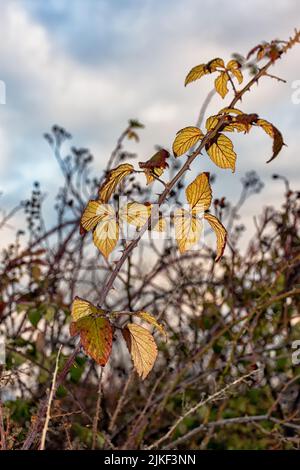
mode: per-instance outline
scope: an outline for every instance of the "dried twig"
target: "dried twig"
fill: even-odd
[[[51,417],[51,408],[52,402],[54,397],[56,380],[59,364],[59,359],[62,347],[63,346],[60,346],[56,359],[56,363],[54,372],[53,377],[52,384],[49,396],[47,410],[46,417],[43,429],[40,446],[40,450],[44,450],[45,448],[46,435],[47,435],[48,428]]]

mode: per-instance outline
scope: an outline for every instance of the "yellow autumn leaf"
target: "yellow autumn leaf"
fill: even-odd
[[[160,178],[164,172],[164,169],[160,168],[156,168],[152,169],[144,169],[144,173],[146,177],[146,184],[148,185],[154,182],[156,178]]]
[[[217,239],[217,255],[215,259],[215,262],[219,260],[223,254],[226,245],[227,233],[226,229],[218,219],[218,218],[213,215],[209,213],[205,213],[204,215],[205,221],[206,219],[214,231]]]
[[[117,186],[122,180],[125,177],[134,171],[133,165],[129,164],[122,164],[117,167],[109,172],[104,182],[99,190],[99,198],[102,202],[107,203]]]
[[[134,313],[134,315],[140,318],[153,326],[159,330],[162,335],[166,338],[167,336],[165,329],[162,324],[157,321],[154,316],[145,311],[141,311]]]
[[[71,313],[72,317],[75,322],[79,320],[81,318],[103,312],[92,304],[86,300],[76,296],[72,304]]]
[[[238,81],[238,82],[240,85],[243,81],[243,75],[241,71],[242,70],[236,69],[235,69],[231,70],[231,71],[234,76]]]
[[[137,133],[135,131],[129,130],[127,133],[127,137],[129,140],[133,140],[133,139],[137,142],[139,142],[139,137]]]
[[[226,66],[226,68],[230,70],[239,69],[241,66],[239,62],[233,59],[229,61],[228,62]]]
[[[118,241],[119,237],[119,226],[116,220],[114,209],[111,206],[111,212],[110,217],[106,219],[99,222],[93,232],[93,241],[95,245],[106,258],[108,257],[115,247]]]
[[[226,96],[229,90],[228,89],[228,82],[229,78],[227,73],[225,72],[221,72],[219,76],[215,79],[215,88],[216,90],[220,95],[223,99]]]
[[[268,163],[270,162],[278,155],[282,148],[284,144],[283,137],[280,131],[271,123],[263,119],[258,119],[255,124],[260,127],[272,138],[273,138],[273,152],[272,157],[266,162]]]
[[[80,223],[83,228],[87,231],[91,230],[102,220],[109,218],[110,216],[111,209],[109,205],[105,204],[98,200],[92,200],[88,202],[88,203],[82,215]]]
[[[123,336],[126,342],[127,346],[132,358],[134,366],[139,376],[143,379],[145,379],[153,367],[157,356],[157,347],[154,339],[150,332],[146,329],[136,324],[128,323],[126,327],[122,331]]]
[[[197,176],[193,182],[189,184],[189,185],[186,189],[186,196],[190,206],[193,214],[206,211],[211,206],[212,193],[209,181],[209,173],[202,173]]]
[[[125,221],[132,225],[136,226],[137,228],[141,228],[147,221],[151,214],[151,204],[147,205],[133,201],[125,205],[120,208],[119,215],[120,219]]]
[[[105,366],[111,353],[113,332],[112,327],[108,319],[107,319],[102,316],[96,316],[91,315],[87,316],[84,316],[75,321],[70,324],[70,332],[71,336],[80,335],[80,342],[85,352],[101,366]]]
[[[210,73],[206,66],[206,64],[201,64],[192,68],[186,77],[185,82],[185,86],[190,83],[199,79],[203,76]]]
[[[175,236],[180,253],[182,253],[186,251],[196,244],[200,239],[201,234],[202,230],[202,224],[200,220],[195,216],[191,212],[181,208],[176,210],[174,216],[174,220]]]
[[[273,130],[274,126],[269,122],[263,119],[258,119],[256,122],[256,124],[262,128],[269,136],[273,138]]]
[[[234,172],[235,170],[236,154],[233,149],[233,145],[231,140],[226,136],[222,134],[218,134],[211,142],[206,145],[206,150],[209,156],[215,164],[221,168],[230,168]]]
[[[203,135],[202,131],[196,127],[190,126],[182,129],[178,131],[173,144],[173,151],[175,158],[184,154],[200,140],[202,139]]]

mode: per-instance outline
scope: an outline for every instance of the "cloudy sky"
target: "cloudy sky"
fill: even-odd
[[[140,143],[133,147],[143,160],[152,155],[155,144],[170,147],[178,129],[195,123],[202,101],[213,85],[209,76],[185,89],[183,85],[184,77],[192,66],[218,56],[228,60],[233,52],[245,53],[260,41],[276,38],[287,39],[295,27],[300,27],[300,6],[298,0],[253,0],[249,2],[233,0],[100,0],[1,0],[0,78],[6,85],[6,105],[0,105],[0,192],[0,207],[10,209],[19,199],[29,196],[32,182],[39,180],[48,196],[48,206],[61,178],[50,150],[42,136],[55,122],[73,133],[75,145],[89,147],[95,158],[94,169],[97,173],[103,168],[116,139],[130,118],[137,118],[145,124]],[[258,87],[246,96],[241,106],[245,112],[257,112],[263,117],[271,121],[281,130],[288,145],[271,165],[264,164],[271,154],[271,142],[266,135],[258,131],[248,136],[238,136],[233,139],[238,156],[237,169],[234,175],[228,170],[215,169],[206,156],[194,164],[195,171],[212,171],[217,174],[215,197],[225,195],[234,200],[240,188],[240,179],[247,171],[255,169],[266,183],[263,193],[251,199],[244,210],[248,221],[265,204],[280,203],[281,187],[270,179],[275,172],[287,176],[295,188],[300,176],[298,143],[300,116],[300,105],[292,102],[292,83],[300,78],[300,45],[287,55],[271,71],[287,80],[287,85],[264,77]],[[221,97],[215,97],[210,107],[211,113],[224,106]]]

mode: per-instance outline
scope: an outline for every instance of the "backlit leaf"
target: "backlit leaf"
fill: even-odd
[[[98,200],[92,200],[88,202],[88,203],[82,215],[80,223],[83,228],[87,231],[91,230],[102,220],[104,220],[110,217],[111,209],[109,205],[105,204]]]
[[[168,163],[166,161],[169,157],[169,153],[166,149],[161,149],[153,155],[150,159],[145,162],[139,162],[139,164],[140,168],[144,169],[146,168],[150,169],[159,168],[164,168],[168,167]]]
[[[223,59],[219,58],[214,58],[216,59],[213,59],[209,62],[206,65],[207,69],[211,72],[213,72],[217,70],[219,68],[225,68],[225,65]]]
[[[219,121],[220,117],[218,116],[210,116],[206,121],[206,129],[209,131],[215,128]]]
[[[139,142],[139,137],[137,133],[131,130],[130,129],[127,133],[127,138],[130,140],[136,140],[134,141]]]
[[[217,255],[215,260],[218,261],[221,257],[223,254],[226,245],[227,233],[225,228],[222,224],[214,215],[205,212],[204,217],[207,220],[214,231],[217,239]]]
[[[192,68],[186,77],[185,82],[185,86],[190,83],[201,78],[203,76],[210,73],[206,66],[206,64],[201,64]]]
[[[184,154],[200,140],[203,136],[203,134],[199,128],[190,126],[191,127],[186,127],[177,132],[173,145],[173,151],[175,158]]]
[[[78,297],[75,297],[75,298],[72,305],[71,312],[72,317],[75,322],[84,317],[102,312],[102,311],[98,309],[92,304],[86,300]]]
[[[134,171],[133,165],[125,163],[127,164],[122,164],[117,167],[109,172],[104,182],[99,190],[99,198],[101,201],[106,203],[114,192],[117,186],[122,180],[122,179]]]
[[[240,85],[243,81],[243,75],[241,71],[242,70],[234,69],[231,71],[234,76],[238,81],[238,82]]]
[[[254,113],[250,114],[238,113],[234,116],[228,116],[231,120],[228,125],[225,125],[222,129],[222,131],[228,132],[232,132],[235,130],[239,132],[243,132],[248,133],[252,127],[253,124],[255,124],[258,118],[258,115]]]
[[[217,114],[233,114],[240,115],[244,113],[240,110],[235,108],[230,108],[224,107],[226,108],[221,109],[219,113]]]
[[[209,173],[203,173],[198,175],[195,180],[191,183],[189,185],[186,189],[186,194],[187,200],[191,207],[193,213],[203,212],[207,210],[211,206],[212,193],[209,181]]]
[[[106,258],[108,257],[115,247],[118,241],[119,237],[119,226],[116,220],[115,214],[113,210],[113,214],[107,219],[99,222],[93,232],[93,241],[95,245]]]
[[[284,144],[283,137],[281,133],[274,125],[267,121],[262,119],[258,119],[256,122],[256,126],[257,125],[263,129],[269,136],[273,138],[273,154],[271,158],[267,161],[267,163],[271,162],[279,153],[281,150]]]
[[[216,90],[220,95],[223,99],[226,96],[229,90],[228,89],[228,82],[229,78],[227,73],[225,72],[221,72],[219,76],[215,79],[215,88]]]
[[[163,336],[167,337],[166,331],[165,330],[162,324],[158,322],[157,321],[152,315],[145,311],[138,311],[140,312],[136,312],[134,315],[140,318],[153,326],[158,329]]]
[[[136,324],[128,323],[126,327],[122,331],[123,336],[126,342],[127,346],[132,358],[134,366],[139,376],[143,379],[145,379],[153,367],[157,356],[157,347],[153,337],[150,332],[146,329]]]
[[[112,327],[108,319],[107,319],[102,316],[96,316],[90,315],[79,318],[77,321],[72,322],[70,326],[70,332],[71,336],[80,335],[81,344],[85,352],[96,361],[99,365],[104,366],[107,362],[111,352],[113,332]]]
[[[251,126],[256,123],[258,119],[258,115],[256,113],[252,113],[248,114],[242,113],[244,114],[238,115],[234,118],[236,122],[241,123],[248,127],[248,130],[250,130]]]
[[[185,80],[185,86],[190,83],[201,78],[203,76],[214,72],[219,68],[225,68],[224,61],[220,58],[215,58],[210,61],[206,64],[201,64],[196,66],[191,69],[187,76]]]
[[[206,145],[206,150],[209,156],[215,164],[221,168],[230,168],[234,172],[235,170],[236,154],[233,149],[233,145],[231,140],[226,136],[222,134],[218,134],[213,140]]]
[[[222,127],[222,131],[225,132],[234,132],[232,131],[242,132],[246,133],[249,132],[249,126],[248,126],[245,124],[237,122],[232,121],[231,123]]]
[[[182,253],[189,249],[197,243],[200,239],[201,234],[202,230],[202,224],[200,220],[190,212],[186,210],[181,208],[176,210],[174,216],[174,220],[175,236],[180,253]]]
[[[130,224],[135,226],[140,229],[147,221],[151,214],[151,205],[149,204],[147,205],[136,202],[131,202],[123,206],[120,210],[119,215],[122,220],[124,220]]]

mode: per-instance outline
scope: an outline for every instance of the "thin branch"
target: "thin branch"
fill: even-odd
[[[190,167],[190,166],[197,156],[200,155],[206,144],[218,133],[225,121],[226,116],[222,116],[218,121],[215,127],[206,133],[199,145],[186,160],[184,164],[178,172],[166,186],[163,192],[159,197],[157,203],[158,207],[162,205],[167,198],[170,192],[183,175]],[[116,263],[115,268],[109,277],[104,287],[98,304],[103,304],[117,277],[120,270],[130,254],[138,244],[143,235],[151,225],[151,218],[154,225],[158,218],[158,213],[156,217],[150,216],[148,220],[136,235],[136,238],[131,241],[123,252],[122,256]],[[237,103],[241,100],[245,93],[251,89],[253,85],[257,83],[260,78],[264,76],[269,68],[273,65],[275,61],[270,59],[257,73],[235,96],[227,108],[234,108]],[[300,40],[300,32],[295,31],[295,35],[285,47],[283,53],[287,51],[291,46]]]

